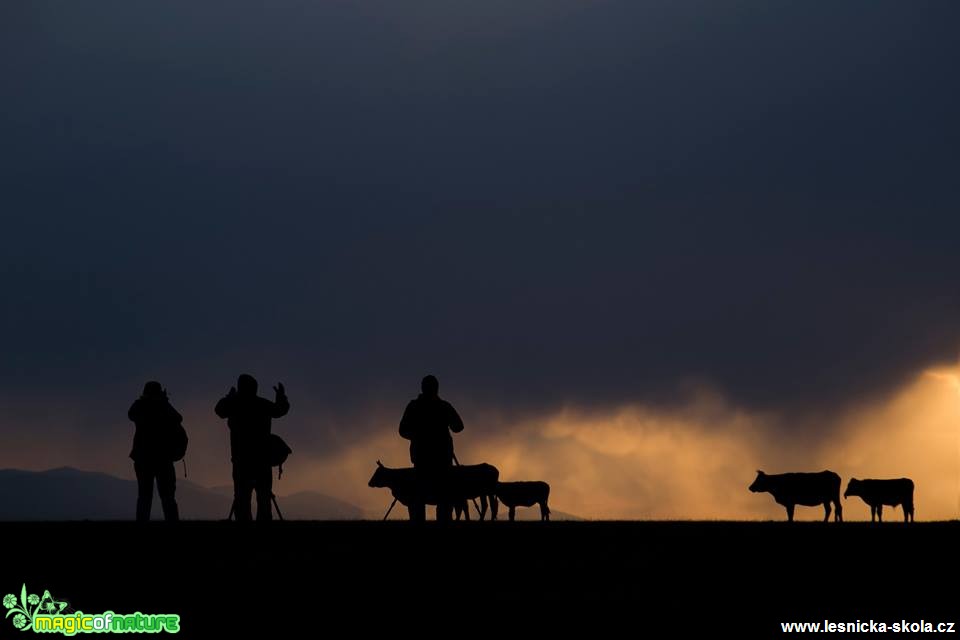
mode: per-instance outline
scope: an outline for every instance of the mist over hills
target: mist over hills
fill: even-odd
[[[85,471],[64,467],[40,472],[11,469],[0,470],[0,520],[130,520],[134,518],[137,489],[135,481],[119,478],[105,473]],[[277,497],[284,517],[290,519],[331,520],[351,520],[365,517],[365,510],[346,502],[317,492],[305,491]],[[207,488],[178,477],[176,495],[182,519],[215,520],[225,519],[230,511],[232,488]],[[159,500],[155,494],[152,511],[152,519],[162,519]]]

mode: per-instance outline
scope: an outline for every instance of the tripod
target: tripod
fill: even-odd
[[[276,495],[271,492],[271,500],[273,508],[275,508],[280,521],[284,520],[276,498]],[[228,521],[233,520],[235,515],[235,498],[231,505],[231,507],[228,515],[226,519]]]

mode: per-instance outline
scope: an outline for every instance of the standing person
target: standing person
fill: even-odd
[[[410,457],[415,469],[420,472],[423,483],[442,496],[443,486],[447,480],[446,476],[453,464],[454,449],[451,432],[460,433],[464,427],[462,420],[452,405],[439,397],[439,381],[434,375],[428,375],[421,381],[421,394],[407,405],[399,426],[400,436],[410,441]],[[437,505],[437,520],[450,520],[453,506],[440,498]],[[419,503],[409,505],[411,520],[421,521],[425,519],[425,504]]]
[[[178,507],[175,498],[176,481],[174,464],[169,454],[170,443],[175,437],[174,431],[182,421],[182,417],[171,405],[166,391],[159,382],[150,381],[145,384],[142,395],[134,401],[128,412],[128,418],[135,423],[136,429],[130,456],[134,461],[134,468],[138,485],[136,516],[137,521],[149,521],[155,480],[165,520],[176,522],[179,518]]]
[[[248,521],[252,520],[251,507],[251,496],[255,489],[257,496],[257,520],[267,521],[272,519],[272,469],[268,455],[268,447],[272,419],[284,416],[289,410],[289,404],[282,382],[274,387],[275,400],[271,401],[257,395],[258,383],[251,375],[244,374],[239,376],[237,384],[216,404],[215,411],[220,418],[227,419],[230,435],[234,488],[234,513],[238,521]]]

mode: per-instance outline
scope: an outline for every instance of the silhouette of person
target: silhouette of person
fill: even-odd
[[[272,419],[286,415],[290,407],[282,382],[274,387],[275,400],[271,401],[257,395],[258,383],[251,375],[245,374],[239,376],[236,388],[232,387],[227,395],[217,402],[215,411],[218,416],[228,420],[233,468],[234,496],[234,511],[237,521],[248,521],[252,520],[251,507],[251,496],[255,489],[257,496],[257,521],[267,521],[272,519],[272,469],[268,455],[268,444]]]
[[[446,475],[453,464],[454,449],[451,432],[460,433],[464,427],[462,420],[452,405],[439,397],[439,382],[435,376],[428,375],[422,379],[420,395],[408,403],[399,426],[400,436],[410,441],[410,455],[414,468],[418,470],[421,480],[426,487],[441,488],[446,481]],[[453,505],[438,499],[437,510],[437,520],[447,521],[451,519]],[[413,503],[408,506],[411,520],[425,521],[425,504]]]
[[[174,464],[168,454],[168,444],[174,428],[181,423],[182,417],[169,402],[166,390],[159,382],[149,381],[145,385],[141,396],[132,403],[127,416],[136,426],[130,457],[134,460],[134,468],[138,485],[136,516],[137,521],[149,521],[155,480],[165,520],[176,522],[179,518],[178,507],[175,498],[176,479]]]

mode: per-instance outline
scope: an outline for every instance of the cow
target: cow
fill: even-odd
[[[463,505],[468,500],[479,498],[481,505],[479,519],[484,520],[487,511],[489,499],[491,519],[495,519],[498,511],[496,488],[500,472],[490,464],[464,465],[453,467],[446,471],[442,482],[425,480],[422,473],[413,468],[390,468],[385,466],[378,460],[376,469],[368,484],[370,487],[390,489],[395,499],[409,508],[413,504],[425,504],[436,505],[441,502],[453,505]]]
[[[841,480],[839,475],[831,471],[824,471],[813,473],[766,474],[759,470],[757,477],[748,489],[752,492],[768,492],[772,494],[776,502],[784,506],[787,512],[788,521],[792,522],[794,518],[794,510],[796,505],[810,506],[823,505],[825,510],[824,522],[828,521],[831,511],[830,503],[833,502],[835,509],[835,521],[842,521],[842,507],[840,501],[840,492]]]
[[[910,478],[890,479],[869,479],[859,480],[851,477],[843,497],[858,496],[871,508],[871,522],[878,520],[882,523],[882,510],[884,505],[895,507],[900,504],[903,509],[905,522],[914,520],[914,504],[913,500],[914,484]]]
[[[517,506],[531,507],[537,503],[540,508],[541,521],[549,521],[550,511],[548,504],[550,488],[546,482],[540,481],[522,481],[518,482],[497,482],[497,499],[509,508],[509,520],[514,522]]]

